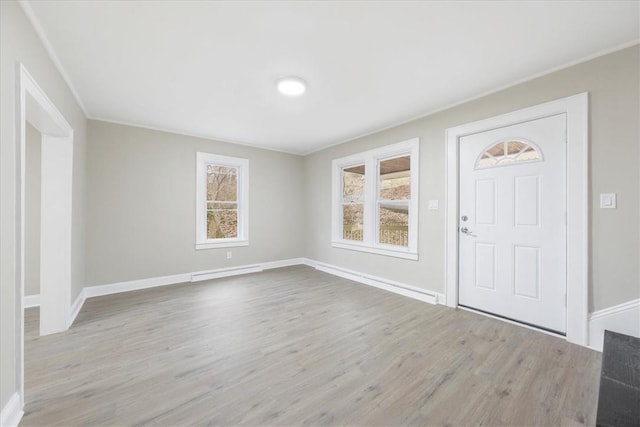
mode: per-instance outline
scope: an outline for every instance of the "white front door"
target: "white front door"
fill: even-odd
[[[459,304],[521,322],[562,333],[566,333],[566,113],[465,136],[460,138]]]

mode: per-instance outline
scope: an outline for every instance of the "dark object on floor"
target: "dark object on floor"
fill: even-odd
[[[605,331],[598,405],[596,425],[603,427],[614,426],[618,427],[629,426],[640,426],[640,338],[633,337],[613,332]]]

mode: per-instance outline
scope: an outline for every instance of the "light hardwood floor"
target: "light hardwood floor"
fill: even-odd
[[[301,266],[206,282],[172,286],[88,299],[74,325],[66,333],[37,337],[38,309],[27,310],[25,352],[26,408],[21,426],[124,425],[279,425],[559,425],[594,424],[601,354],[556,338],[476,314],[428,304],[362,285]]]

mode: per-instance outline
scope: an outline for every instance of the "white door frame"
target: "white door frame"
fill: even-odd
[[[25,159],[26,143],[25,129],[27,120],[42,134],[42,163],[40,261],[41,276],[40,297],[40,331],[41,335],[64,331],[69,327],[70,318],[72,191],[73,151],[73,129],[22,64],[16,63],[16,121],[15,125],[17,141],[16,160],[16,228],[19,234],[16,244],[16,281],[15,314],[17,382],[20,396],[20,406],[24,407],[24,306],[25,250]]]
[[[568,341],[585,346],[588,344],[588,235],[589,206],[588,189],[588,92],[579,94],[482,120],[450,128],[446,132],[446,254],[445,293],[446,305],[454,308],[458,306],[459,226],[459,150],[460,138],[468,135],[564,113],[567,118],[567,285],[567,328],[566,337]]]

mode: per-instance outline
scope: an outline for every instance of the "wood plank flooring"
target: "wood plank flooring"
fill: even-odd
[[[27,310],[25,349],[26,408],[21,426],[132,425],[182,426],[187,425],[295,426],[300,425],[592,425],[595,421],[601,354],[556,338],[473,313],[430,305],[323,273],[308,267],[299,266],[193,284],[178,285],[88,299],[71,330],[60,334],[37,337],[38,309]]]

